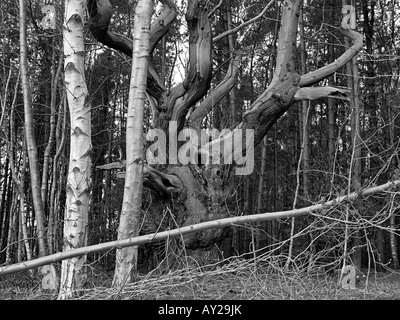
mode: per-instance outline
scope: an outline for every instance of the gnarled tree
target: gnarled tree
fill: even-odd
[[[294,67],[297,56],[297,45],[298,19],[302,0],[283,1],[274,75],[266,90],[261,94],[241,116],[241,122],[232,125],[231,130],[216,137],[208,138],[202,147],[191,153],[192,160],[202,159],[204,163],[178,163],[175,151],[183,146],[185,152],[191,149],[185,138],[189,137],[194,146],[193,134],[200,130],[203,119],[212,111],[213,106],[224,98],[234,86],[240,63],[241,53],[237,52],[229,61],[229,68],[221,82],[211,91],[213,41],[218,41],[241,28],[235,28],[213,38],[209,17],[208,0],[189,0],[186,13],[186,19],[189,36],[189,61],[185,78],[182,83],[167,89],[160,79],[159,71],[155,67],[153,53],[156,46],[163,38],[177,17],[177,8],[173,0],[159,0],[163,5],[163,11],[152,24],[150,34],[150,57],[147,84],[147,97],[154,116],[153,126],[165,133],[166,138],[161,140],[169,143],[163,155],[166,163],[153,165],[145,164],[144,171],[144,185],[155,191],[160,196],[153,204],[153,208],[163,208],[162,202],[174,201],[176,221],[181,227],[205,221],[226,217],[230,214],[225,204],[231,196],[230,176],[236,173],[246,174],[246,171],[234,171],[235,164],[241,163],[243,151],[247,156],[247,161],[252,161],[251,152],[283,114],[298,101],[332,97],[347,100],[348,90],[326,86],[320,87],[313,86],[341,68],[362,49],[362,37],[357,31],[340,27],[339,31],[353,42],[352,46],[335,61],[319,69],[303,75]],[[98,41],[111,48],[132,56],[132,41],[124,36],[113,32],[109,24],[112,14],[112,7],[108,0],[88,0],[91,33]],[[188,249],[210,248],[212,244],[222,239],[226,234],[225,230],[213,229],[184,236],[184,246]],[[118,163],[102,166],[103,169],[125,168],[125,163]],[[272,1],[264,7],[265,11],[272,5]],[[193,129],[182,134],[183,128]],[[247,134],[237,135],[238,130]]]

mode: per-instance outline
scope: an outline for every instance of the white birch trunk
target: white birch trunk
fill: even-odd
[[[139,0],[135,12],[134,20],[132,68],[127,121],[126,144],[126,150],[127,158],[123,202],[118,233],[118,240],[121,240],[137,236],[139,232],[140,218],[142,200],[143,176],[143,113],[146,94],[147,76],[149,60],[149,48],[151,16],[154,4],[152,0]],[[113,286],[119,286],[130,282],[132,274],[137,271],[137,246],[119,249],[116,251],[116,267],[113,282]]]
[[[83,35],[86,0],[66,0],[65,5],[64,35],[65,73],[65,79],[68,103],[70,114],[70,155],[66,191],[66,206],[64,218],[64,244],[63,251],[84,247],[87,243],[87,237],[88,215],[90,199],[91,148],[91,111],[88,96],[88,92],[84,72],[84,48]],[[86,261],[86,255],[62,261],[61,279],[59,299],[71,298],[75,290],[81,288],[86,280],[86,269],[84,265]]]

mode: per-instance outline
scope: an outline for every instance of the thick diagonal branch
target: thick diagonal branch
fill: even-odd
[[[100,42],[109,47],[117,50],[131,57],[132,55],[132,40],[124,36],[109,30],[109,26],[110,20],[113,14],[113,9],[109,0],[88,0],[88,9],[90,17],[89,26],[92,35]],[[158,43],[167,32],[177,15],[177,9],[175,3],[171,0],[159,0],[163,5],[163,10],[159,17],[152,23],[150,33],[150,52],[152,52]]]
[[[294,102],[294,98],[299,88],[300,75],[295,71],[294,64],[294,60],[296,48],[296,41],[298,22],[298,16],[301,0],[288,2],[288,5],[283,8],[282,19],[285,23],[281,26],[277,51],[277,62],[273,80],[269,86],[254,102],[249,110],[244,113],[242,117],[242,121],[236,128],[242,131],[242,140],[240,144],[234,139],[235,132],[224,133],[218,138],[205,145],[200,152],[209,155],[213,160],[220,157],[224,159],[232,159],[237,162],[242,158],[243,151],[246,154],[257,145],[276,122],[290,107]],[[252,130],[253,134],[253,139],[247,139],[246,134],[246,130]],[[236,146],[232,149],[223,147],[233,140]],[[219,150],[223,150],[221,156]]]
[[[300,87],[305,87],[310,86],[322,80],[331,75],[339,69],[345,66],[347,62],[348,62],[359,53],[363,46],[363,35],[354,30],[339,28],[340,32],[345,36],[349,38],[354,41],[354,44],[335,61],[321,68],[302,76],[300,82]]]
[[[315,100],[323,98],[332,98],[349,101],[350,99],[350,90],[346,88],[341,88],[329,86],[325,86],[321,87],[308,87],[300,88],[297,92],[294,97],[296,101],[307,100]]]
[[[239,64],[241,59],[241,55],[240,54],[233,58],[230,62],[227,73],[224,78],[210,93],[194,111],[191,115],[188,124],[191,128],[199,129],[201,122],[208,113],[212,110],[213,106],[217,105],[223,98],[233,87],[237,79],[238,72],[239,68]]]
[[[178,130],[182,129],[184,121],[189,109],[197,103],[200,99],[204,97],[210,87],[212,66],[212,32],[207,9],[207,1],[203,0],[191,0],[188,4],[186,17],[189,33],[189,68],[183,83],[171,89],[171,91],[164,102],[163,107],[164,114],[161,120],[160,127],[162,128],[168,125],[168,121],[173,120],[178,122]]]
[[[309,87],[330,75],[342,67],[356,55],[362,49],[362,35],[354,30],[339,29],[343,34],[354,41],[353,46],[343,54],[334,62],[326,66],[315,71],[300,77],[294,70],[292,60],[295,55],[294,46],[297,29],[297,14],[300,1],[294,1],[294,3],[283,9],[283,16],[282,20],[287,22],[281,26],[279,40],[277,62],[273,80],[264,93],[262,93],[252,105],[249,111],[245,112],[242,119],[242,123],[236,128],[241,129],[250,129],[254,130],[254,145],[257,145],[273,125],[290,107],[294,102],[305,99],[312,100],[328,97],[346,100],[349,94],[348,89],[328,87]],[[232,139],[232,135],[224,135],[204,147],[205,149],[209,149],[215,144],[223,144],[226,139]],[[234,150],[233,159],[237,157],[241,157],[241,152],[248,150],[250,147],[243,139],[242,148]]]
[[[88,9],[90,17],[89,28],[94,38],[110,48],[120,51],[130,57],[132,57],[132,40],[125,36],[109,30],[109,24],[113,13],[113,9],[109,0],[88,0]],[[150,33],[150,55],[156,46],[169,29],[177,15],[177,10],[176,6],[172,0],[159,0],[163,5],[163,10],[159,17],[152,23]],[[165,89],[159,78],[157,73],[150,63],[147,87],[148,92],[157,100],[161,98],[165,91]]]

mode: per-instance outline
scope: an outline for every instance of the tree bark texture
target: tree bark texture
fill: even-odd
[[[70,117],[70,151],[69,166],[66,189],[66,207],[64,216],[63,251],[67,251],[85,246],[87,242],[87,233],[91,183],[90,179],[91,163],[91,112],[84,70],[84,59],[85,55],[83,37],[86,0],[65,0],[65,21],[63,33],[64,39],[64,49],[65,59],[64,66],[65,80]],[[61,282],[59,299],[71,298],[74,290],[81,288],[86,280],[86,269],[84,265],[86,261],[86,255],[62,261]]]
[[[139,231],[142,201],[143,177],[143,163],[144,159],[143,144],[143,127],[144,107],[146,96],[146,85],[149,61],[150,35],[151,16],[154,4],[152,0],[139,0],[135,10],[133,35],[132,62],[132,69],[129,96],[129,102],[127,119],[126,142],[126,170],[123,201],[118,232],[118,240],[121,240],[137,236]],[[118,249],[116,255],[116,264],[113,282],[113,286],[119,286],[130,282],[131,276],[137,272],[137,246]]]

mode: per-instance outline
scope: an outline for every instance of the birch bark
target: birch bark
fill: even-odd
[[[64,40],[64,52],[65,56],[64,69],[68,104],[70,112],[70,147],[69,168],[66,189],[66,206],[64,218],[63,247],[64,252],[85,246],[87,242],[87,232],[90,195],[91,149],[91,111],[84,71],[84,44],[83,39],[84,19],[86,7],[86,0],[66,0],[65,7],[64,28],[63,32]],[[66,299],[71,298],[74,291],[82,287],[86,280],[86,269],[84,265],[86,261],[86,254],[62,261],[61,280],[59,299]]]
[[[126,143],[126,150],[127,158],[123,202],[118,233],[118,240],[121,240],[138,236],[139,230],[142,200],[143,178],[143,162],[144,158],[143,147],[143,125],[144,107],[146,96],[146,88],[149,63],[150,34],[151,18],[154,2],[151,0],[140,0],[136,6],[134,20],[132,66],[127,122]],[[138,247],[135,246],[131,247],[118,249],[116,253],[116,264],[113,282],[113,286],[120,286],[131,281],[132,274],[136,273],[137,269]]]

